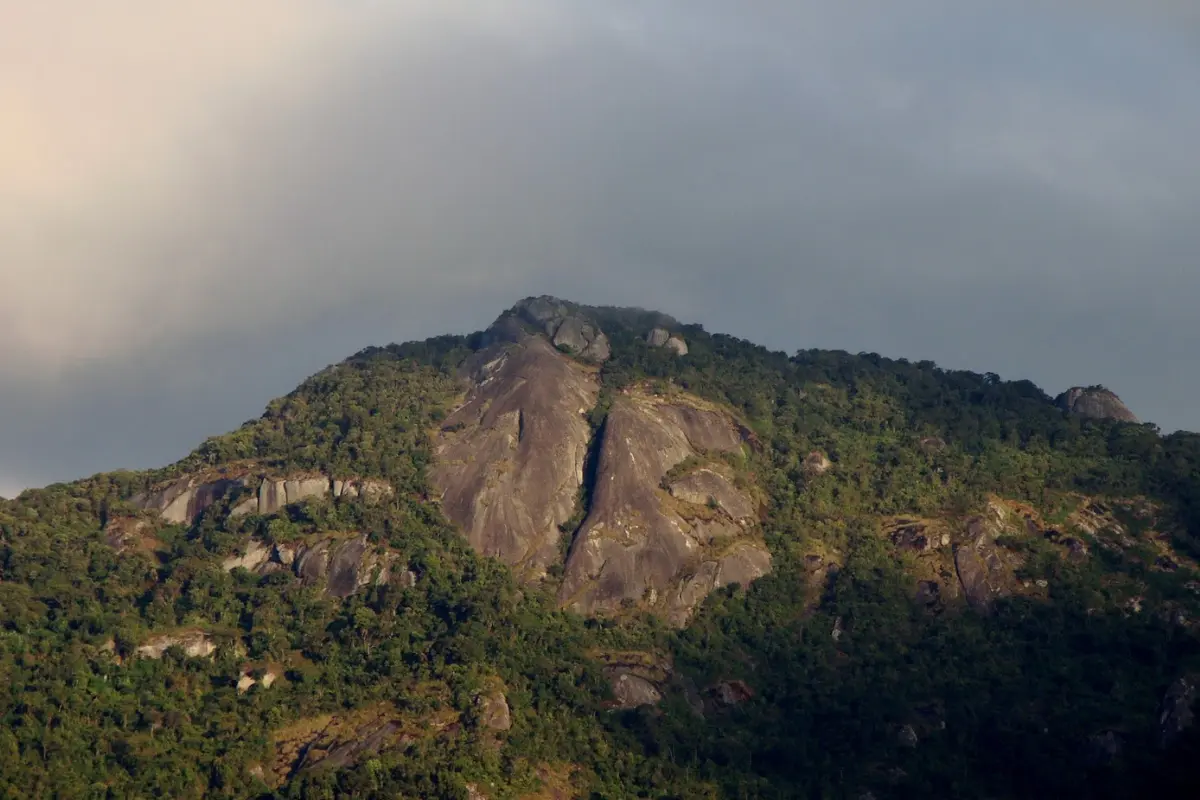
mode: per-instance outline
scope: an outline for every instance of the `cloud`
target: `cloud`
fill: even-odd
[[[33,482],[109,466],[152,465],[247,417],[308,373],[369,343],[479,327],[519,296],[547,291],[587,301],[647,304],[785,349],[818,346],[871,350],[1037,380],[1055,390],[1071,383],[1109,382],[1141,413],[1170,426],[1200,427],[1185,398],[1196,389],[1191,299],[1198,295],[1200,164],[1192,155],[1200,133],[1200,62],[1184,4],[1052,0],[969,4],[916,0],[899,16],[880,0],[724,3],[710,0],[565,4],[543,0],[471,0],[458,3],[307,0],[137,2],[19,4],[0,0],[6,21],[0,43],[0,262],[5,284],[0,296],[0,444],[9,472]]]

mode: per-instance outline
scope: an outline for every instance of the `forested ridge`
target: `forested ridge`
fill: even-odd
[[[1200,673],[1200,435],[1067,414],[1034,384],[866,354],[804,350],[789,356],[691,325],[672,326],[689,348],[685,357],[645,342],[656,315],[613,309],[590,309],[611,343],[612,355],[597,367],[601,396],[588,421],[599,430],[615,397],[634,384],[658,393],[685,392],[726,407],[748,430],[747,471],[766,499],[761,528],[774,563],[770,575],[713,593],[686,627],[675,630],[649,614],[590,619],[559,609],[555,580],[521,585],[501,562],[476,554],[442,513],[429,483],[434,436],[462,399],[461,370],[492,340],[486,332],[366,350],[310,378],[255,419],[158,471],[113,473],[30,491],[0,505],[0,793],[5,797],[350,797],[513,798],[1072,797],[1193,796],[1200,791],[1200,732],[1189,725],[1191,696],[1169,702]],[[268,512],[231,513],[254,487],[237,485],[187,522],[169,524],[138,507],[137,497],[180,477],[212,473],[242,478],[253,472],[381,482],[388,495],[311,498]],[[225,565],[253,540],[296,548],[336,547],[359,536],[389,560],[389,572],[339,597],[286,568],[264,575]],[[995,529],[985,554],[1006,582],[982,605],[952,591],[958,554],[985,524]],[[664,696],[658,704],[616,709],[609,665],[616,658],[644,658]],[[155,659],[138,650],[157,637],[197,631],[213,644],[211,654],[189,655],[176,643]],[[564,528],[566,546],[589,501],[585,484],[578,518]],[[500,693],[509,719],[498,724],[491,699]],[[387,746],[351,748],[375,736]]]

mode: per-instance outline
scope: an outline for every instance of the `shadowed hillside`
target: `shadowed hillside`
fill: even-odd
[[[1200,436],[1161,436],[1100,386],[1051,397],[1032,384],[865,354],[805,350],[789,356],[639,309],[592,308],[546,297],[522,301],[484,332],[366,350],[314,376],[251,421],[162,470],[105,474],[0,500],[0,791],[6,797],[208,797],[659,798],[1187,796],[1200,790],[1191,706],[1200,669]]]

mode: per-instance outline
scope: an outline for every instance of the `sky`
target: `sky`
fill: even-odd
[[[159,466],[252,417],[307,376],[369,345],[481,329],[521,296],[548,293],[590,304],[640,305],[783,350],[817,347],[872,352],[1034,381],[1051,393],[1101,382],[1165,431],[1200,427],[1200,157],[1200,5],[1179,0],[909,0],[900,14],[891,0],[605,0],[583,4],[548,0],[173,0],[0,0],[0,495],[110,469]]]

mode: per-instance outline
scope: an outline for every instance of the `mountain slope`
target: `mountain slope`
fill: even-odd
[[[1056,401],[1031,384],[864,355],[805,350],[790,357],[643,310],[584,307],[551,298],[529,298],[481,333],[367,350],[314,376],[255,420],[160,471],[103,475],[0,503],[0,790],[10,796],[747,797],[877,796],[1104,797],[1193,792],[1200,736],[1188,723],[1200,655],[1196,637],[1200,438],[1104,417],[1116,397],[1093,386]]]

